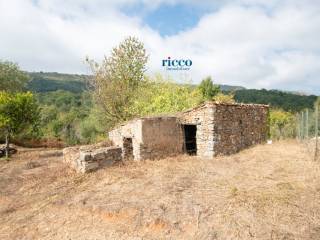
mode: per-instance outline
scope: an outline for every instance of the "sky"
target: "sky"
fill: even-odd
[[[111,49],[116,46],[128,36],[134,36],[144,43],[148,54],[147,74],[152,75],[158,72],[177,81],[199,83],[205,76],[212,76],[215,83],[243,86],[249,88],[278,89],[316,94],[320,95],[320,0],[170,0],[26,0],[0,0],[0,59],[18,63],[23,70],[90,74],[90,70],[84,61],[87,56],[99,62],[105,57],[110,56]],[[170,71],[162,66],[162,60],[170,57],[174,59],[192,59],[192,65],[189,70],[179,71]]]

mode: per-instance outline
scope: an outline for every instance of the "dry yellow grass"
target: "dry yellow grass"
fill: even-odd
[[[305,146],[293,141],[284,141],[269,145],[260,145],[234,155],[207,160],[186,156],[182,156],[155,161],[134,162],[101,170],[87,175],[78,175],[69,170],[65,169],[58,151],[36,150],[26,150],[21,152],[8,163],[0,161],[0,239],[156,239],[287,239],[320,239],[320,162],[313,162]]]

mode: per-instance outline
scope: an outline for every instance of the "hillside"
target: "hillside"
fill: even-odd
[[[69,91],[75,93],[79,93],[86,89],[86,82],[89,78],[89,75],[68,74],[54,73],[56,72],[51,73],[37,72],[30,72],[29,75],[31,79],[27,86],[30,91],[37,92],[49,92],[53,91],[62,90]]]
[[[289,111],[297,112],[307,108],[312,108],[317,96],[313,95],[303,95],[298,93],[275,90],[269,90],[263,89],[259,90],[255,89],[247,89],[240,86],[220,85],[222,91],[229,93],[231,92],[235,94],[235,99],[237,102],[248,103],[253,103],[268,104],[273,107],[280,108]],[[86,88],[86,82],[91,76],[87,75],[67,74],[55,73],[34,72],[28,74],[31,76],[31,80],[27,86],[30,91],[41,93],[51,92],[61,90],[77,93],[83,92]],[[196,85],[191,86],[196,88]]]
[[[29,75],[31,79],[28,85],[28,89],[35,92],[47,92],[59,90],[71,91],[72,92],[77,93],[81,92],[86,89],[86,81],[92,76],[86,75],[70,74],[66,74],[54,72],[30,72]],[[246,88],[239,86],[224,85],[220,85],[221,90],[226,91],[231,91],[242,90]],[[196,85],[191,86],[196,88]]]
[[[240,90],[244,90],[247,88],[240,86],[236,86],[221,84],[219,84],[220,89],[223,91],[234,91],[232,92]]]
[[[182,156],[155,161],[131,162],[114,166],[86,175],[77,175],[63,165],[61,150],[31,149],[23,149],[9,162],[0,161],[0,239],[48,239],[52,240],[87,239],[212,239],[303,239],[316,240],[320,239],[320,180],[319,163],[312,161],[308,152],[303,145],[291,140],[268,145],[262,145],[251,148],[234,155],[207,160],[200,159],[196,157]]]
[[[291,93],[282,91],[261,89],[262,90],[252,89],[245,89],[243,90],[239,90],[235,91],[235,100],[238,102],[247,103],[251,103],[268,104],[273,107],[281,108],[287,111],[291,111],[296,112],[300,111],[306,108],[312,109],[315,102],[318,96],[312,95],[304,95]]]

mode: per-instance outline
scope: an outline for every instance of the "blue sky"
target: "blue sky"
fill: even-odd
[[[174,4],[162,4],[154,9],[144,9],[142,4],[138,3],[122,9],[124,13],[130,16],[140,16],[143,22],[151,28],[159,32],[160,35],[164,37],[167,36],[171,36],[184,31],[191,29],[196,26],[202,16],[213,11],[213,7],[210,7],[210,9],[192,4],[187,5],[182,3]]]
[[[145,45],[149,57],[147,74],[151,76],[158,72],[179,82],[187,81],[197,83],[210,74],[216,83],[242,86],[252,88],[280,89],[320,94],[320,44],[320,1],[310,0],[182,0],[61,0],[0,0],[0,58],[16,62],[24,69],[30,71],[53,71],[71,73],[91,73],[84,60],[87,56],[99,62],[106,56],[110,56],[110,51],[128,36],[138,37]],[[191,59],[193,64],[189,71],[168,71],[162,67],[162,60],[169,56],[175,59]]]

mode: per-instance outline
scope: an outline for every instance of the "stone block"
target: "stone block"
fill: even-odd
[[[85,173],[95,170],[99,168],[99,164],[96,162],[92,162],[90,163],[86,162],[82,162],[77,170],[83,173]]]
[[[92,158],[91,152],[87,151],[80,151],[79,160],[84,162],[86,161],[90,161]]]
[[[106,157],[106,153],[105,149],[99,149],[91,153],[91,156],[94,161],[101,161],[105,159]]]
[[[63,149],[63,159],[65,163],[69,165],[73,168],[76,168],[77,166],[77,161],[79,157],[80,152],[79,151],[79,147],[68,147]]]

